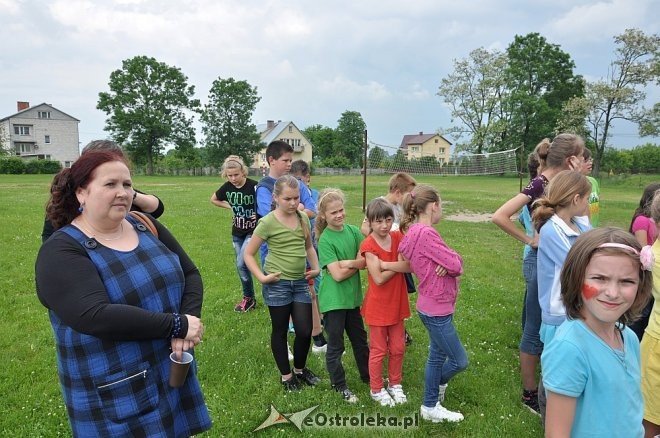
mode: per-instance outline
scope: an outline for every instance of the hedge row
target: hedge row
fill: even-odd
[[[33,160],[25,161],[19,158],[11,157],[0,159],[0,174],[57,174],[62,168],[62,167],[59,161],[47,160]]]

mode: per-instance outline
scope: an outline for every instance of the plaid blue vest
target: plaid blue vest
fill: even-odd
[[[105,340],[78,332],[66,325],[52,311],[49,312],[57,346],[58,371],[73,435],[80,437],[140,436],[151,437],[187,437],[210,428],[211,422],[196,375],[196,366],[191,367],[185,385],[177,390],[168,386],[170,341],[164,338],[139,341],[119,341]],[[119,251],[108,248],[69,225],[60,229],[81,244],[96,267],[105,286],[111,303],[135,306],[154,312],[173,313],[178,312],[184,287],[184,277],[178,257],[130,215],[128,220],[138,232],[139,244],[134,251]]]

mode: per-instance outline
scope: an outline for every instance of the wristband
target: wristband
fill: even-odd
[[[138,193],[137,191],[134,191],[134,194],[132,199],[134,200],[132,201],[135,201]]]
[[[174,317],[172,330],[169,338],[172,339],[180,337],[182,325],[181,316],[181,315],[177,313],[174,313],[173,316]]]

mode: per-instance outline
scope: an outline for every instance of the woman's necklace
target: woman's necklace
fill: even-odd
[[[102,235],[103,233],[99,231],[89,223],[87,222],[85,218],[81,218],[81,222],[85,222],[85,225],[80,224],[83,229],[94,238],[98,237],[100,239],[104,241],[115,241],[120,239],[123,235],[123,220],[120,224],[120,230],[118,231],[118,235],[111,237],[103,237]],[[92,233],[90,229],[94,231]]]

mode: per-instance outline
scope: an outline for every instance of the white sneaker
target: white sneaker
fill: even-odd
[[[395,385],[389,386],[387,390],[390,395],[396,404],[402,404],[407,402],[407,398],[404,392],[403,393],[402,385],[398,384],[400,385]]]
[[[383,388],[377,393],[370,392],[371,398],[376,401],[382,406],[394,407],[395,403],[392,398],[385,388]]]
[[[327,343],[322,346],[317,346],[314,344],[312,344],[312,352],[316,354],[320,354],[328,352],[327,351]]]
[[[290,361],[294,359],[294,356],[292,352],[289,344],[287,343],[288,360]]]
[[[445,421],[452,422],[458,422],[464,419],[462,413],[450,411],[445,408],[438,402],[435,407],[429,408],[423,405],[421,406],[420,411],[421,417],[426,420],[436,423]]]

